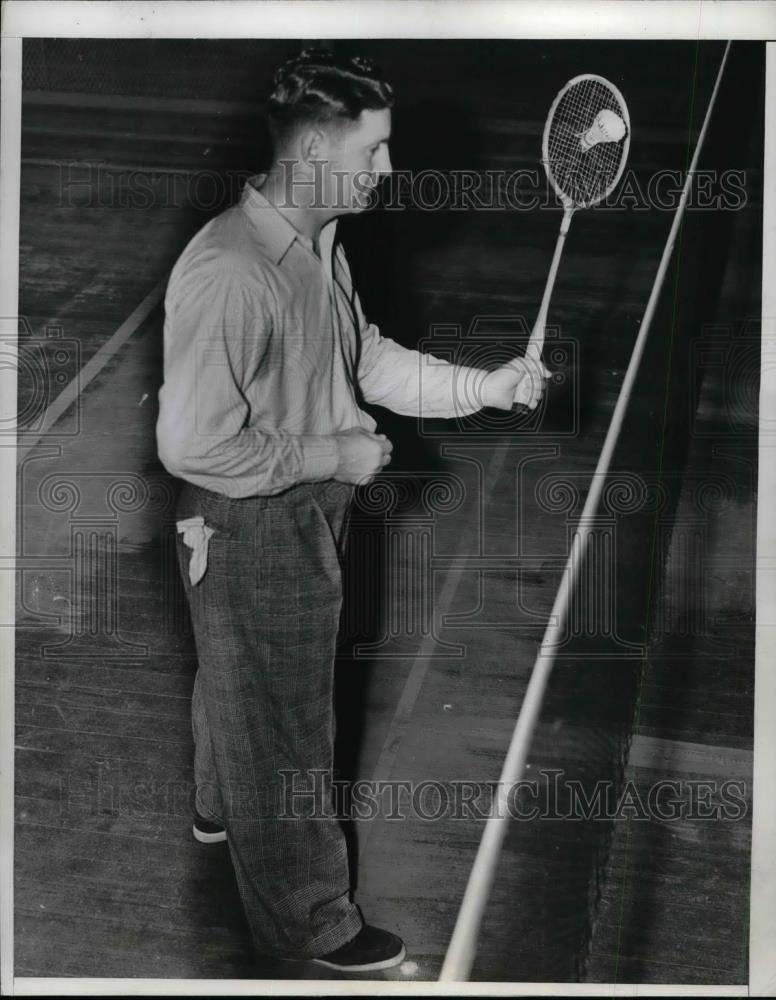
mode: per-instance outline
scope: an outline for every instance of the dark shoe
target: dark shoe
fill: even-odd
[[[196,813],[195,816],[192,831],[195,838],[198,842],[205,844],[211,844],[223,842],[227,841],[227,836],[225,828],[221,825],[205,818]]]
[[[344,972],[368,972],[391,968],[399,964],[404,960],[406,952],[403,942],[396,935],[381,929],[365,924],[355,938],[338,949],[325,955],[311,960],[317,964],[332,969]]]

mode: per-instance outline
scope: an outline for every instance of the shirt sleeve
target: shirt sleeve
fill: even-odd
[[[255,297],[235,270],[212,262],[172,276],[166,299],[164,381],[160,391],[157,439],[160,460],[170,473],[202,487],[234,497],[274,494],[300,482],[325,480],[332,477],[338,464],[337,444],[331,435],[291,435],[276,428],[264,428],[250,423],[250,408],[244,391],[260,366],[273,331],[269,308]]]
[[[481,369],[457,365],[430,354],[406,348],[381,335],[375,325],[367,322],[357,293],[353,292],[353,297],[360,337],[360,351],[358,367],[358,381],[365,400],[390,409],[399,414],[428,418],[444,418],[463,417],[482,409],[482,383],[488,371]]]

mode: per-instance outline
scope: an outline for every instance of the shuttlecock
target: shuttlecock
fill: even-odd
[[[591,128],[581,136],[580,143],[581,150],[587,150],[602,142],[617,142],[624,137],[626,130],[625,122],[614,112],[605,108],[597,115]]]

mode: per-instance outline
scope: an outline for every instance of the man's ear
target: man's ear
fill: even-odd
[[[326,153],[328,140],[323,132],[319,129],[309,128],[300,135],[300,144],[299,148],[300,158],[303,162],[309,163],[313,161],[317,161],[326,158]]]

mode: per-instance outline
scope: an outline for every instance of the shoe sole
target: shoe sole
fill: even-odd
[[[400,953],[396,956],[376,962],[363,963],[359,965],[344,965],[322,959],[314,959],[308,960],[313,963],[333,970],[347,973],[350,972],[367,972],[385,970],[396,966],[403,962],[406,956],[406,949],[403,945]]]
[[[226,831],[222,831],[214,833],[207,833],[200,830],[194,825],[192,828],[193,835],[196,840],[203,844],[212,844],[225,842],[227,839]]]

